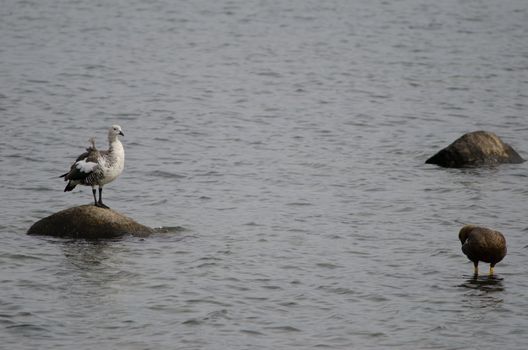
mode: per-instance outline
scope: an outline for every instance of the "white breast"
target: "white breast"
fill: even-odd
[[[122,172],[124,168],[124,162],[125,158],[123,146],[119,140],[117,140],[111,143],[111,150],[106,157],[102,157],[100,161],[101,166],[104,174],[103,178],[100,182],[102,186],[116,179]]]

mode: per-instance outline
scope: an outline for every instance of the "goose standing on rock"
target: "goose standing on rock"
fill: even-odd
[[[102,190],[104,185],[116,179],[122,173],[124,166],[124,149],[122,144],[118,138],[118,135],[124,136],[120,125],[113,125],[108,132],[109,149],[105,151],[98,151],[92,138],[92,145],[86,149],[86,152],[80,155],[72,165],[70,171],[60,176],[64,178],[68,183],[63,192],[71,191],[79,184],[87,186],[91,186],[95,204],[95,206],[106,208],[110,208],[102,203]],[[96,186],[99,186],[99,199],[96,198]]]
[[[474,274],[478,276],[478,265],[479,261],[490,263],[490,267],[489,274],[493,276],[494,266],[504,258],[507,251],[505,238],[502,233],[487,228],[470,225],[466,225],[459,231],[459,238],[462,244],[462,251],[474,264]]]

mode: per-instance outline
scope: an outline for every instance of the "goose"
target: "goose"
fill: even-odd
[[[68,183],[63,192],[71,191],[78,185],[91,186],[94,199],[95,206],[103,208],[110,208],[102,202],[102,194],[103,186],[116,179],[123,171],[125,158],[124,149],[122,144],[118,137],[119,135],[124,136],[122,129],[119,125],[112,125],[108,131],[109,150],[100,151],[96,149],[94,138],[90,139],[92,145],[87,148],[85,153],[81,154],[71,166],[69,172],[61,175]],[[98,186],[99,194],[99,199],[96,198],[96,186]]]
[[[503,234],[497,231],[488,228],[471,225],[465,225],[459,232],[459,239],[462,244],[462,251],[474,264],[474,274],[478,276],[478,265],[479,261],[490,263],[489,275],[493,275],[495,265],[503,259],[507,253],[506,240]]]

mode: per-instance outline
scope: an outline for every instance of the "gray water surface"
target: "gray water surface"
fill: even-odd
[[[527,163],[480,169],[443,169],[424,164],[425,159],[467,131],[482,129],[495,132],[527,158],[528,3],[524,1],[320,1],[300,0],[278,1],[92,1],[6,0],[0,7],[0,228],[0,348],[11,349],[405,349],[524,349],[528,341],[527,217]],[[98,148],[106,148],[106,128],[117,123],[123,127],[126,163],[122,177],[105,187],[105,204],[145,224],[164,231],[146,239],[129,237],[113,241],[76,241],[25,236],[26,230],[38,219],[71,206],[92,202],[89,187],[63,194],[64,182],[58,178],[96,135]],[[472,278],[472,265],[462,253],[456,233],[467,222],[500,229],[508,239],[508,256],[496,268],[496,276]]]

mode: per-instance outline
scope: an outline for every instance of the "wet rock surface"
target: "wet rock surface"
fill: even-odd
[[[136,236],[144,237],[152,234],[154,230],[135,221],[111,209],[100,208],[93,205],[84,205],[63,210],[42,219],[38,221],[29,228],[27,234],[32,235],[43,235],[59,237],[96,239],[109,238],[114,238],[129,234]]]
[[[473,167],[489,165],[496,165],[506,163],[521,163],[525,161],[511,146],[505,143],[494,133],[483,131],[477,131],[465,134],[427,160],[426,164],[435,164],[443,167],[454,168]]]

